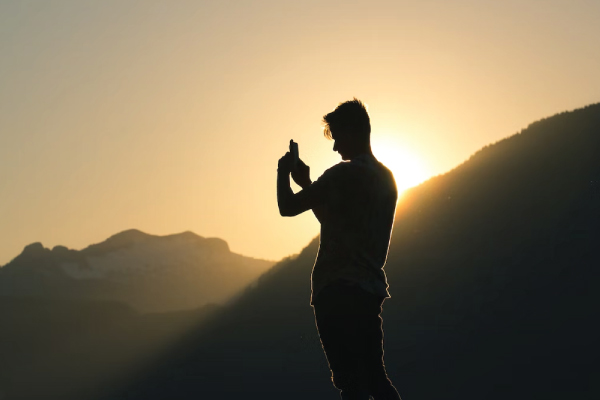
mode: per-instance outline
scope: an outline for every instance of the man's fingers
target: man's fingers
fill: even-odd
[[[292,156],[290,152],[287,152],[284,156],[279,159],[279,163],[278,164],[280,168],[284,168],[288,170],[291,169],[292,165]]]

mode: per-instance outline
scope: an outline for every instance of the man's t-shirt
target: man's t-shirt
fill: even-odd
[[[318,254],[313,268],[311,305],[323,288],[334,282],[345,282],[354,284],[379,297],[390,297],[385,273],[383,269],[387,257],[398,194],[394,178],[391,172],[371,155],[363,154],[347,162],[342,162],[325,171],[321,177],[306,189],[317,199],[324,211],[321,220],[320,244]]]

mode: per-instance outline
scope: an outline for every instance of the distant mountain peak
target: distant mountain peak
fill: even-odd
[[[35,242],[25,246],[25,247],[20,255],[21,257],[28,258],[35,258],[46,255],[50,252],[50,250],[44,247],[41,242]]]
[[[230,249],[228,243],[224,240],[220,238],[211,237],[205,238],[191,231],[185,231],[180,233],[164,236],[161,238],[170,238],[176,240],[180,240],[188,242],[192,242],[196,243],[201,246],[210,248],[215,251],[222,253],[230,253]]]
[[[148,238],[153,235],[151,235],[136,229],[130,229],[120,232],[109,237],[107,240],[132,241],[143,240]]]
[[[118,233],[99,243],[93,244],[81,250],[75,250],[59,245],[50,250],[38,242],[26,246],[23,252],[0,270],[0,295],[15,294],[27,294],[123,301],[141,310],[158,311],[193,308],[208,302],[222,302],[251,282],[261,273],[273,265],[272,261],[256,259],[232,253],[226,241],[219,238],[205,238],[190,231],[161,236],[148,234],[136,229],[130,229]]]
[[[42,244],[41,242],[35,242],[25,246],[23,252],[36,252],[46,250],[46,249]]]
[[[52,250],[53,253],[64,253],[69,251],[69,249],[65,246],[59,245],[57,245],[53,247]]]
[[[203,239],[203,237],[191,231],[185,231],[180,233],[174,234],[171,236],[176,236],[190,238],[199,239]]]
[[[137,243],[145,241],[153,236],[136,229],[129,229],[113,235],[104,241],[96,244],[93,244],[82,250],[84,252],[89,255],[93,255],[98,256],[124,248],[130,247]]]
[[[230,252],[230,250],[228,244],[225,240],[218,238],[208,238],[204,239],[205,243],[213,249],[220,252]]]

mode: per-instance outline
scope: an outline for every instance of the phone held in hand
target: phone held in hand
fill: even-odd
[[[297,143],[292,140],[290,140],[289,150],[292,155],[293,160],[293,164],[292,166],[293,170],[296,170],[298,164],[299,156],[299,152],[298,143]]]

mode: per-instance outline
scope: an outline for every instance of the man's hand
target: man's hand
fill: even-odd
[[[292,171],[294,161],[291,153],[287,152],[284,156],[279,159],[278,166],[278,170],[281,172],[288,174]]]
[[[289,152],[279,159],[277,178],[277,198],[279,210],[282,216],[294,216],[302,213],[310,209],[314,211],[321,222],[321,219],[314,208],[321,205],[321,200],[318,195],[314,190],[310,190],[312,184],[309,174],[310,169],[305,163],[298,159],[296,170],[292,172],[294,165],[294,156]],[[294,179],[303,189],[307,189],[294,194],[290,186],[290,171]]]
[[[296,166],[296,169],[291,171],[291,175],[293,179],[300,187],[304,189],[305,187],[309,186],[313,183],[310,178],[310,167],[304,163],[301,159],[299,159]]]

